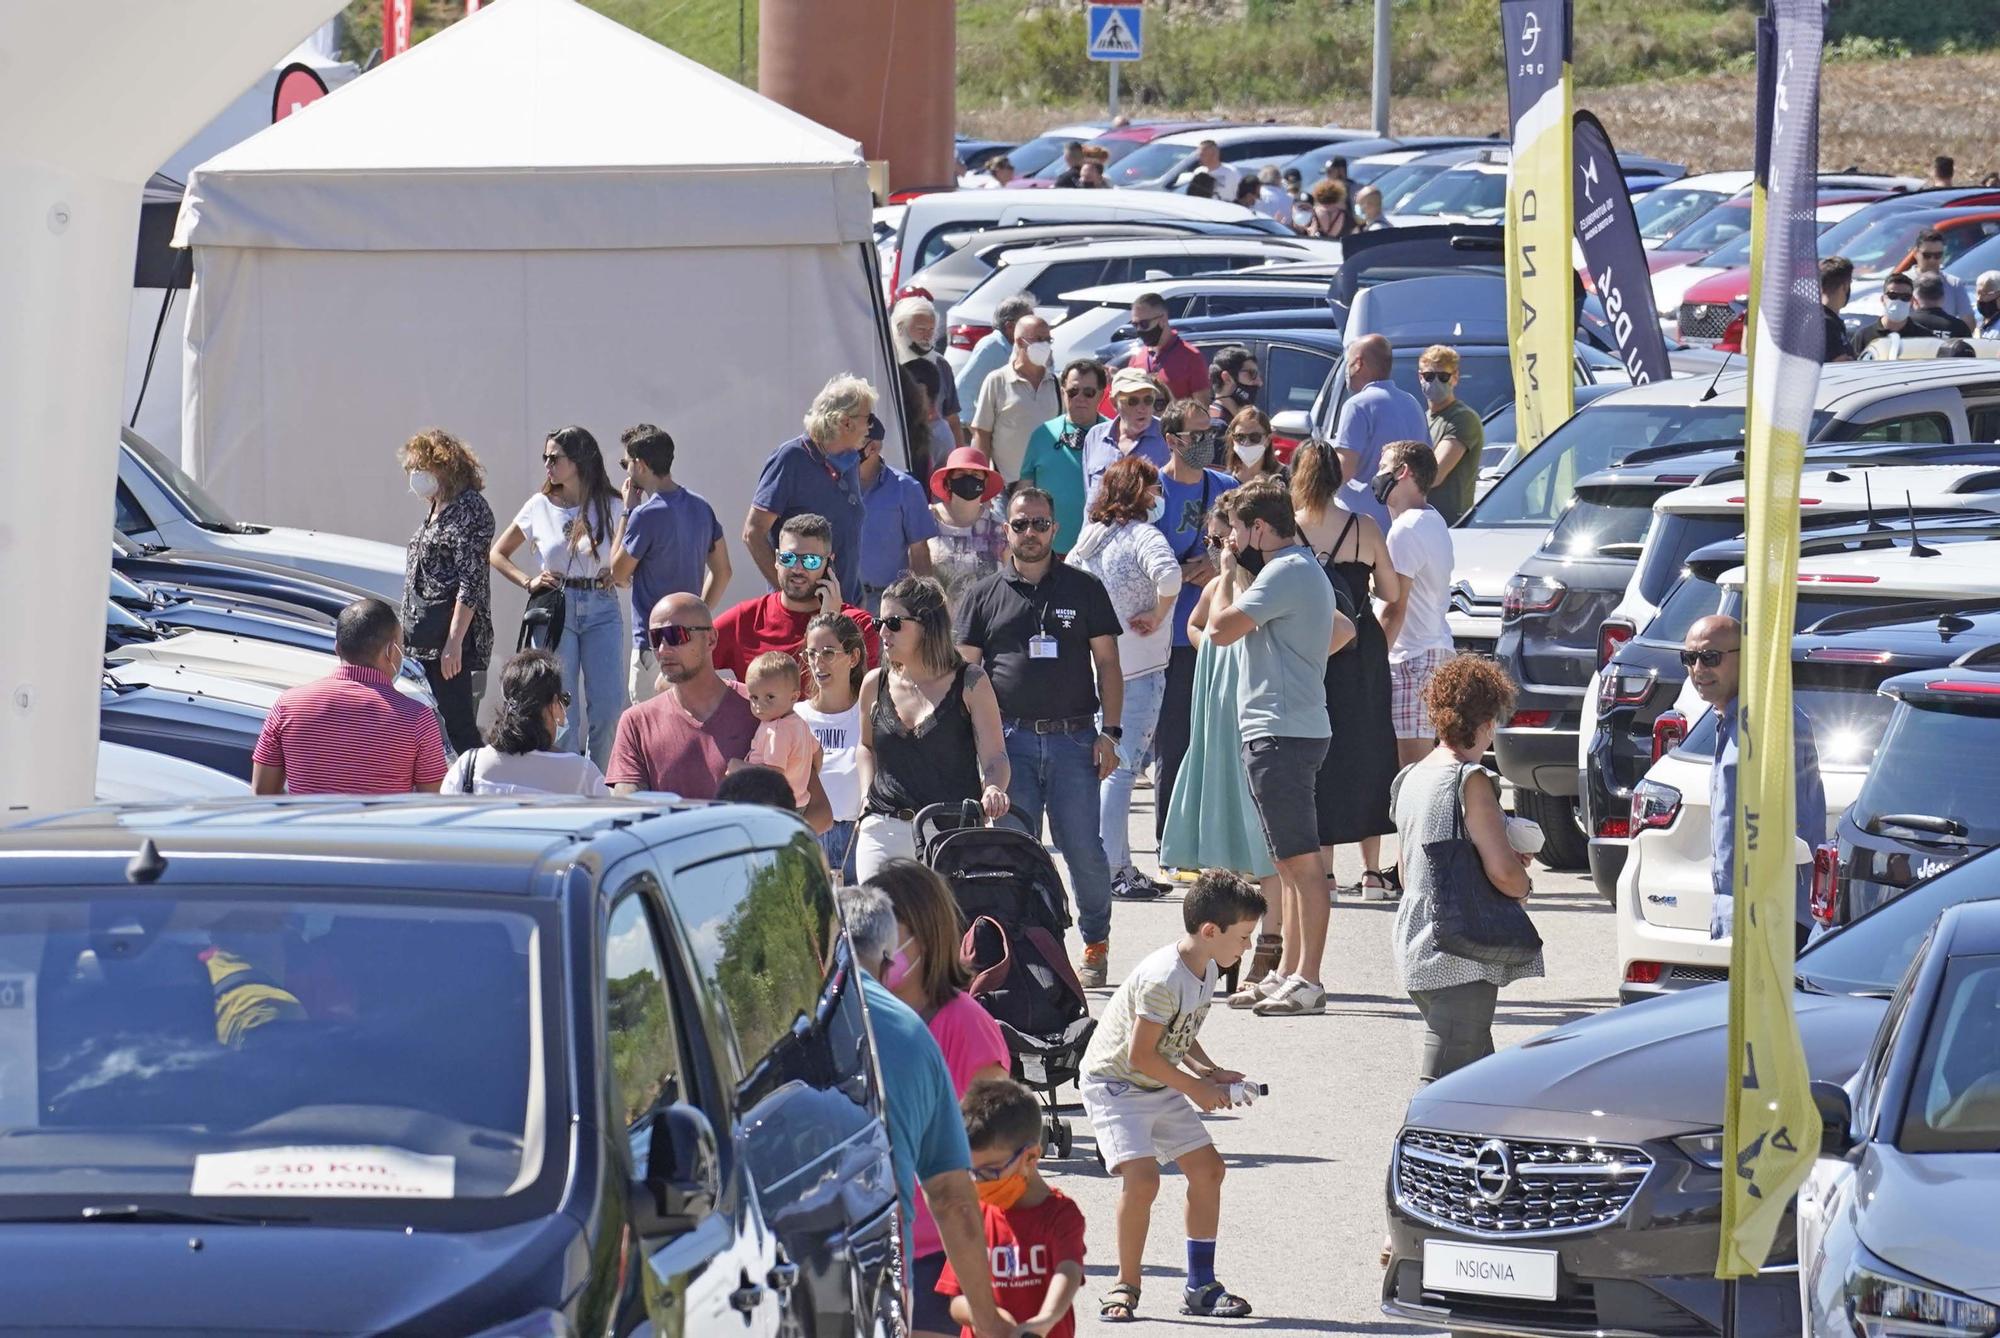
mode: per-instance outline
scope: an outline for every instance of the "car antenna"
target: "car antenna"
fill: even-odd
[[[129,861],[125,871],[128,882],[136,884],[149,884],[157,881],[167,870],[167,861],[160,853],[154,840],[148,837],[143,842],[137,854]]]
[[[1926,558],[1939,556],[1939,551],[1923,544],[1919,537],[1913,503],[1910,493],[1906,490],[1906,505],[1912,542],[1910,553],[1913,558]]]
[[[1733,355],[1733,351],[1725,354],[1723,362],[1719,365],[1709,386],[1701,396],[1701,402],[1706,402],[1714,398],[1717,392],[1716,387],[1721,374],[1725,370],[1730,359]]]
[[[1867,529],[1871,533],[1891,530],[1891,526],[1879,519],[1874,511],[1872,501],[1872,481],[1865,470],[1861,475],[1864,486],[1864,504],[1868,522]]]

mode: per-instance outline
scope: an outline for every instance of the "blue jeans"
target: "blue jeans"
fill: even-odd
[[[856,884],[854,855],[855,839],[858,820],[835,820],[827,832],[816,838],[826,857],[831,874],[837,887]]]
[[[1164,694],[1166,672],[1164,668],[1124,680],[1123,736],[1119,743],[1119,766],[1100,786],[1100,829],[1109,867],[1115,872],[1133,866],[1129,842],[1129,815],[1136,774],[1150,762],[1154,737]],[[1165,802],[1156,788],[1155,802]]]
[[[627,706],[627,681],[631,642],[624,626],[621,593],[616,590],[570,590],[566,591],[565,624],[557,652],[561,662],[563,682],[572,699],[565,726],[555,743],[556,752],[586,752],[601,770],[607,767],[619,720]]]
[[[1009,818],[1040,840],[1045,812],[1055,843],[1068,865],[1080,931],[1086,944],[1107,942],[1111,916],[1110,875],[1099,826],[1099,784],[1094,756],[1095,733],[1087,729],[1075,733],[1040,735],[1009,722],[1003,725],[1011,771],[1008,793],[1012,808]]]

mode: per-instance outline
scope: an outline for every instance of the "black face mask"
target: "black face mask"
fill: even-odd
[[[1383,506],[1387,506],[1390,493],[1394,491],[1398,481],[1396,475],[1392,472],[1379,475],[1372,481],[1371,490],[1376,500]]]
[[[1981,299],[1976,302],[1976,308],[1981,316],[1989,319],[2000,312],[2000,299]]]
[[[1139,338],[1147,347],[1157,347],[1164,339],[1166,332],[1164,325],[1157,325],[1137,332]]]
[[[967,475],[950,480],[947,486],[953,495],[964,500],[977,500],[985,493],[986,483],[981,477]]]
[[[1235,550],[1237,560],[1242,569],[1254,576],[1262,570],[1267,559],[1267,553],[1253,546]]]
[[[1254,405],[1262,388],[1260,385],[1246,385],[1238,383],[1230,393],[1230,397],[1238,406],[1247,407]]]

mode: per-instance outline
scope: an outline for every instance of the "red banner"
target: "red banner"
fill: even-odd
[[[275,123],[326,94],[328,90],[326,84],[311,67],[295,61],[281,71],[274,89],[272,119]]]
[[[411,44],[412,7],[415,0],[383,0],[382,57],[386,60],[407,51]]]

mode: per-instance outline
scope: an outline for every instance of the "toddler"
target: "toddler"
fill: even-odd
[[[756,657],[748,666],[746,683],[751,711],[759,723],[747,755],[741,764],[763,764],[782,772],[791,786],[796,806],[803,810],[809,798],[810,782],[820,763],[821,748],[809,724],[795,713],[802,677],[800,666],[790,654],[769,651]]]

